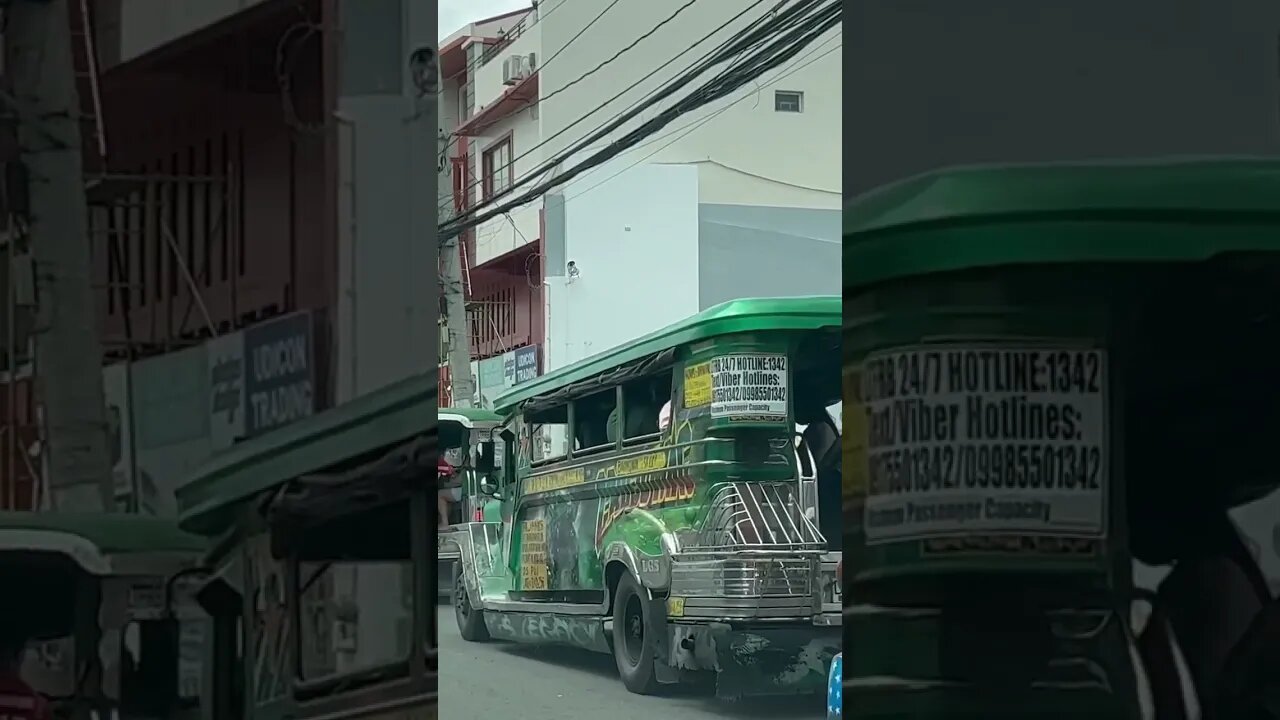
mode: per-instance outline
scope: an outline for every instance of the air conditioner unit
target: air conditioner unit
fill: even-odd
[[[535,68],[535,54],[531,53],[527,55],[513,55],[503,60],[503,79],[504,85],[514,85],[531,76]]]

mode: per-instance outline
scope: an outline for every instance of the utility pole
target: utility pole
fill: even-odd
[[[445,303],[448,338],[448,361],[450,372],[452,402],[455,407],[471,408],[475,389],[470,366],[471,361],[465,302],[465,297],[459,235],[451,234],[442,242],[441,251],[444,255],[444,276],[441,280]]]
[[[91,274],[92,263],[80,125],[82,121],[73,53],[68,0],[10,0],[6,8],[7,24],[3,33],[7,52],[6,74],[11,81],[12,95],[3,98],[10,114],[17,117],[20,155],[29,179],[29,233],[37,281],[38,318],[36,341],[36,377],[44,409],[48,483],[53,507],[64,510],[99,512],[114,510],[114,488],[108,452],[101,349]]]
[[[440,279],[444,302],[448,337],[448,364],[450,372],[452,403],[457,408],[472,408],[475,386],[470,369],[470,336],[467,325],[460,235],[451,233],[440,242],[439,250],[443,255],[443,275]],[[442,80],[439,75],[438,55],[433,48],[422,48],[414,56],[410,65],[415,68],[414,76],[418,79],[419,98],[425,103],[422,111],[438,113],[436,100]],[[452,202],[439,209],[438,225],[442,225],[450,219]],[[446,135],[439,150],[441,163],[446,167],[449,161],[446,157],[448,142]]]

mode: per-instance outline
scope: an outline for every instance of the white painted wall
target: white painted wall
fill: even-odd
[[[626,159],[614,160],[612,169],[597,171],[597,183],[630,162],[696,162],[708,165],[700,180],[702,202],[835,209],[841,205],[841,165],[842,32],[838,27],[779,69],[705,109],[679,117]],[[603,9],[596,0],[562,0],[562,5],[550,1],[541,7],[541,96],[556,95],[539,104],[544,138],[586,117],[561,136],[548,142],[545,150],[550,156],[613,118],[669,80],[771,6],[764,5],[695,47],[700,39],[750,4],[749,0],[724,0],[695,4],[617,59],[569,88],[569,84],[675,12],[683,0],[658,0],[617,4],[579,38],[564,46]],[[794,114],[774,112],[774,90],[804,91],[804,113]],[[683,51],[672,64],[610,104],[605,101]],[[662,107],[647,111],[642,119],[652,118]],[[694,84],[676,94],[682,98]]]
[[[453,170],[451,158],[455,155],[456,143],[451,134],[460,122],[460,100],[456,84],[442,79],[442,92],[436,97],[439,121],[438,126],[437,175],[438,207],[445,208],[444,213],[453,213]],[[440,155],[443,155],[443,163],[440,162]]]
[[[420,2],[401,3],[401,86],[398,92],[353,95],[343,91],[339,97],[339,232],[338,265],[339,300],[336,345],[338,403],[438,365],[438,297],[435,283],[437,256],[434,229],[437,218],[432,198],[438,198],[436,161],[437,137],[430,115],[412,87],[407,61],[413,49],[434,44],[434,11]],[[372,7],[357,0],[344,0],[348,14]],[[352,43],[347,51],[361,53],[361,46]],[[376,37],[361,42],[386,42]],[[346,22],[358,22],[353,14]]]
[[[574,260],[582,273],[576,278],[566,277],[562,268],[548,271],[561,273],[548,279],[546,370],[554,369],[606,350],[698,312],[698,168],[687,166],[641,165],[591,192],[589,198],[571,199],[576,188],[572,182],[565,191],[566,260]]]
[[[119,0],[121,13],[120,42],[121,61],[127,61],[174,40],[201,29],[250,7],[260,4],[266,0]]]

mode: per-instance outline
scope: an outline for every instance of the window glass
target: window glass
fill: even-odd
[[[522,449],[521,455],[529,458],[533,465],[567,457],[570,438],[568,431],[568,405],[528,414],[523,420],[527,425],[527,434],[523,428],[520,435],[522,444],[529,443],[529,447]]]
[[[315,680],[383,667],[407,659],[410,651],[412,632],[412,564],[407,562],[388,562],[301,563],[299,571],[300,611],[300,666],[304,680]]]

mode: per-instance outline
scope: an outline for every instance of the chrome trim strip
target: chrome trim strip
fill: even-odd
[[[556,614],[579,616],[593,616],[602,617],[607,614],[608,602],[597,605],[551,602],[516,600],[489,600],[484,603],[483,609],[487,611],[519,613]]]

